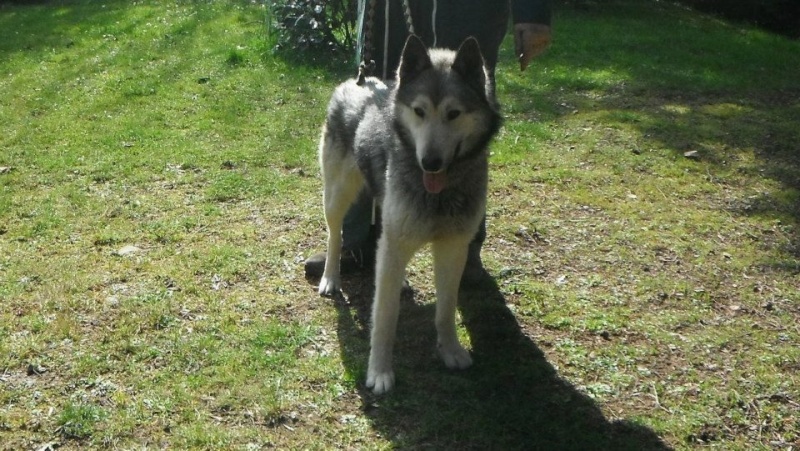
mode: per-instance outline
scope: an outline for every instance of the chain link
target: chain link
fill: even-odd
[[[378,0],[369,0],[367,6],[365,13],[364,28],[364,43],[362,49],[362,60],[359,65],[357,80],[357,85],[364,85],[366,77],[373,74],[376,64],[373,58],[373,52],[374,32],[375,18]],[[415,33],[409,0],[403,0],[402,4],[404,17],[407,30],[410,35]],[[388,47],[384,42],[384,53],[383,57],[384,61],[387,59]],[[385,0],[384,7],[388,9],[390,0]],[[385,22],[384,27],[388,31],[389,24]],[[385,36],[388,37],[388,32]]]

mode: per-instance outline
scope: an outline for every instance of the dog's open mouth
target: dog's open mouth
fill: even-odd
[[[438,194],[446,187],[447,179],[447,175],[445,171],[433,172],[423,171],[423,184],[427,192],[434,194]]]

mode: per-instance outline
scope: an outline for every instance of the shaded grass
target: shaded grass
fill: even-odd
[[[350,277],[342,300],[318,299],[313,283],[302,278],[301,260],[322,246],[324,234],[314,147],[328,94],[349,71],[274,57],[263,27],[265,13],[260,4],[241,2],[65,2],[0,7],[0,148],[0,213],[0,448],[37,448],[55,441],[61,449],[156,447],[187,448],[256,448],[661,449],[711,445],[728,449],[786,448],[797,445],[798,361],[799,200],[797,43],[752,29],[742,29],[660,2],[617,2],[556,9],[556,44],[525,73],[517,73],[507,40],[497,75],[506,123],[493,149],[485,263],[493,282],[463,290],[459,333],[472,349],[477,365],[464,373],[445,372],[435,357],[429,256],[423,253],[408,270],[415,291],[405,293],[396,360],[399,383],[395,394],[377,399],[364,390],[371,276]]]

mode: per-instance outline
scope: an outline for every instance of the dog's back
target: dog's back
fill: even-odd
[[[392,94],[393,82],[385,83],[375,77],[366,77],[364,84],[357,84],[354,79],[342,83],[335,89],[328,106],[326,120],[323,131],[323,140],[320,150],[323,172],[325,168],[324,160],[346,160],[353,158],[366,180],[367,185],[377,198],[381,196],[388,152],[394,145],[395,140],[392,134],[393,111],[392,104]],[[330,145],[325,146],[325,139],[329,139]]]

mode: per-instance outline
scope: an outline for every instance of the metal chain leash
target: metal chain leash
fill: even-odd
[[[372,47],[377,0],[369,0],[365,13],[364,30],[364,39],[362,59],[359,65],[357,79],[357,84],[362,86],[365,82],[365,78],[373,73],[376,64],[372,57]]]
[[[363,46],[362,59],[359,65],[357,79],[357,85],[364,85],[366,77],[372,75],[375,69],[376,63],[372,58],[375,18],[376,12],[377,0],[369,0],[365,13],[364,28],[364,42]],[[409,34],[415,34],[415,33],[409,0],[403,0],[402,6],[406,27]],[[388,46],[388,42],[384,42],[384,51],[383,56],[384,62],[387,58]],[[388,10],[390,0],[386,0],[385,7]],[[388,31],[389,24],[385,22],[384,27]],[[386,33],[385,41],[388,37],[388,33]],[[388,18],[388,11],[386,11],[386,15]]]

